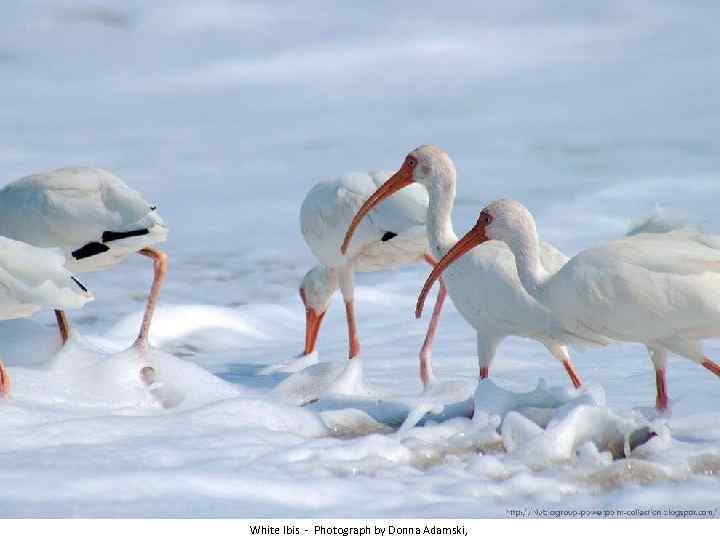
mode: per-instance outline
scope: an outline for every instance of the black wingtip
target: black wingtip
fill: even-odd
[[[146,228],[131,231],[121,232],[107,231],[103,232],[102,237],[102,242],[104,243],[131,237],[140,236],[144,235],[149,234],[149,230]]]
[[[88,292],[88,289],[77,279],[73,276],[70,276],[71,278],[82,291],[86,293]]]
[[[385,232],[381,238],[381,241],[385,242],[390,240],[398,236],[396,233],[388,231],[389,232]]]
[[[77,260],[83,259],[89,257],[103,253],[109,251],[109,247],[99,242],[91,242],[87,244],[76,250],[71,253],[73,257]]]
[[[150,206],[150,210],[153,211],[157,210],[157,206]]]

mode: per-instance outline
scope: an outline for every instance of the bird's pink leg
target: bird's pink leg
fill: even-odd
[[[60,310],[54,310],[58,327],[63,345],[65,345],[69,338],[70,330],[70,326],[69,321],[64,311]]]
[[[447,290],[443,282],[441,282],[437,297],[430,322],[423,345],[420,352],[420,374],[423,385],[427,385],[433,377],[432,361],[432,346],[437,330],[438,323],[447,294]]]
[[[140,254],[152,258],[154,263],[154,277],[141,328],[138,336],[135,342],[135,346],[141,350],[145,351],[149,348],[148,341],[150,326],[152,320],[160,290],[167,274],[168,264],[168,258],[166,254],[153,248],[145,248],[137,252]]]
[[[567,360],[563,360],[563,365],[575,388],[580,388],[582,385],[582,381],[574,366],[568,358]]]
[[[656,409],[659,411],[666,411],[668,408],[668,404],[669,400],[667,390],[666,375],[665,368],[656,368],[656,386],[657,390],[656,403]]]
[[[485,366],[480,368],[480,375],[479,375],[481,380],[489,378],[490,367],[489,366]]]
[[[705,358],[705,360],[702,364],[703,368],[704,367],[713,373],[717,376],[720,377],[720,365],[707,358]]]
[[[360,351],[360,347],[354,311],[354,305],[353,300],[348,300],[345,302],[347,325],[348,325],[349,341],[349,361],[359,356]]]
[[[582,387],[582,381],[571,360],[566,346],[562,346],[555,344],[548,347],[548,349],[555,358],[561,361],[571,381],[576,389]]]
[[[4,397],[8,395],[10,391],[11,385],[11,380],[9,375],[1,359],[0,362],[0,397]]]
[[[430,322],[423,345],[420,352],[420,376],[424,387],[433,379],[432,360],[432,345],[436,334],[440,316],[447,294],[447,290],[443,279],[440,277],[440,286]],[[424,257],[425,261],[433,267],[438,263],[427,253]]]

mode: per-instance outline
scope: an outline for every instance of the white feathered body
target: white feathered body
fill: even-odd
[[[534,338],[550,346],[555,343],[556,333],[552,331],[553,323],[547,309],[526,292],[519,279],[513,254],[505,243],[492,241],[475,248],[446,269],[444,273],[445,283],[453,303],[463,317],[484,339],[501,338],[511,335]],[[541,256],[545,266],[558,271],[569,259],[549,243],[542,243]],[[446,254],[446,248],[435,255],[440,258]]]
[[[720,237],[701,233],[689,228],[661,234],[640,234],[581,252],[547,280],[541,290],[541,299],[569,330],[581,334],[604,336],[616,340],[658,345],[696,360],[703,360],[698,349],[692,354],[687,349],[691,341],[720,336]]]
[[[152,206],[136,191],[131,189],[120,179],[107,170],[85,167],[59,169],[22,178],[7,185],[0,192],[0,234],[39,247],[58,247],[65,253],[67,269],[78,272],[92,271],[115,265],[128,255],[167,238],[167,227]],[[91,243],[102,244],[107,250],[80,259],[74,253]],[[147,233],[103,242],[105,232],[122,233],[147,229]]]
[[[300,214],[301,228],[305,241],[318,260],[324,265],[331,268],[341,267],[352,261],[356,271],[367,272],[389,269],[421,261],[427,252],[427,240],[425,227],[428,199],[426,189],[416,184],[402,189],[371,211],[356,230],[347,255],[341,255],[340,248],[345,234],[354,216],[362,205],[391,174],[380,173],[351,173],[333,181],[320,182],[309,191],[302,204]],[[387,233],[396,234],[393,238],[383,241]]]
[[[73,279],[70,273],[64,266],[65,258],[61,250],[54,248],[39,248],[0,236],[0,319],[11,319],[29,316],[39,310],[47,308],[62,309],[79,308],[94,298],[79,283]]]

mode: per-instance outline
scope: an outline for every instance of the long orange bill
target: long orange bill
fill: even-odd
[[[428,277],[419,296],[416,307],[416,319],[421,317],[426,297],[430,291],[434,283],[441,275],[446,268],[469,251],[480,244],[488,240],[485,231],[485,226],[478,223],[456,243],[442,259],[437,263]]]
[[[304,355],[311,354],[315,349],[321,325],[326,312],[324,312],[318,315],[315,310],[310,308],[311,309],[306,309],[306,325],[305,348],[303,352]]]
[[[371,195],[362,206],[355,215],[347,231],[343,242],[341,246],[341,254],[346,255],[350,243],[356,229],[368,213],[383,200],[389,197],[401,189],[413,183],[412,167],[410,167],[406,161],[400,169]]]

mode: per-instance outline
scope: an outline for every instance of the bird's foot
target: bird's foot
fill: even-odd
[[[664,415],[670,413],[671,411],[669,403],[667,396],[663,397],[658,396],[656,399],[656,405],[655,407],[657,412]]]
[[[149,393],[160,407],[166,409],[173,408],[182,401],[182,396],[173,391],[172,387],[168,386],[163,382],[157,380],[155,369],[149,366],[145,366],[140,371],[140,376],[143,382],[147,387]]]
[[[672,416],[672,409],[669,398],[666,393],[666,395],[656,397],[656,404],[655,409],[658,417],[668,417]]]
[[[144,366],[140,371],[140,376],[143,383],[147,386],[151,386],[156,383],[156,374],[155,369],[149,366]]]
[[[142,381],[146,386],[150,387],[156,383],[156,373],[153,367],[146,365],[140,369],[139,374]],[[144,359],[149,351],[149,346],[147,340],[140,337],[138,337],[132,346],[139,354],[142,359]]]

